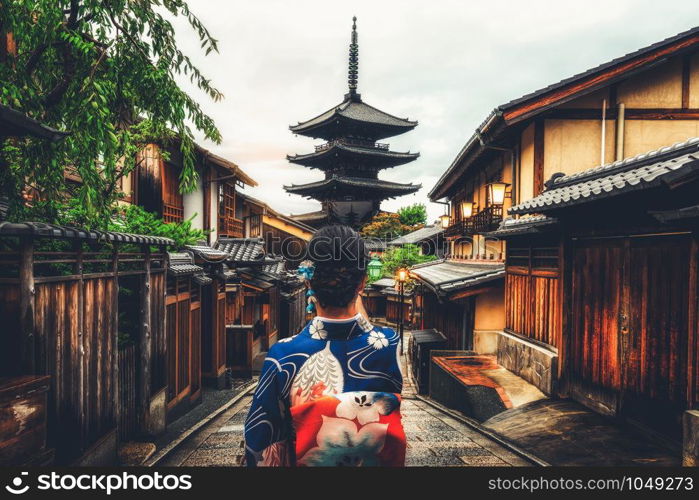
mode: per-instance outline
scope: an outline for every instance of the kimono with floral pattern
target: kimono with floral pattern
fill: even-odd
[[[398,357],[399,338],[392,329],[371,325],[361,314],[347,320],[335,320],[316,317],[297,335],[280,341],[271,348],[265,361],[245,425],[246,462],[248,466],[399,466],[404,464],[406,444],[400,414],[402,379]]]

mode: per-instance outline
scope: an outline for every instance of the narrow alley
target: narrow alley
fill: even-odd
[[[529,466],[534,465],[490,438],[415,396],[413,387],[407,376],[403,392],[402,415],[408,444],[406,466]],[[161,466],[241,466],[244,453],[243,426],[252,398],[251,391],[234,405],[194,433],[160,460],[156,465]]]

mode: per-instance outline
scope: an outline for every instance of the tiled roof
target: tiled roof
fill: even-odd
[[[409,244],[415,244],[430,239],[444,231],[444,229],[436,225],[430,225],[417,230],[397,238],[389,242],[388,245],[395,246]]]
[[[253,187],[258,186],[257,182],[244,172],[238,165],[233,162],[213,153],[197,144],[195,144],[195,149],[208,161],[213,164],[223,168],[229,171],[235,175],[237,179],[246,184]]]
[[[469,263],[450,260],[439,260],[418,265],[410,268],[410,273],[421,281],[438,294],[445,295],[496,280],[504,279],[505,273],[504,263]]]
[[[68,132],[59,131],[29,117],[21,112],[0,103],[0,136],[30,136],[57,141],[68,135]]]
[[[281,258],[276,258],[275,260],[267,264],[262,267],[262,272],[277,277],[283,276],[286,272],[286,261]]]
[[[221,250],[210,246],[203,242],[199,242],[194,245],[187,245],[186,248],[194,253],[198,257],[206,261],[213,261],[218,262],[224,260],[228,257],[227,253]]]
[[[168,252],[168,266],[167,271],[169,275],[176,276],[185,276],[203,272],[203,268],[194,264],[192,254],[185,252]]]
[[[290,218],[300,222],[305,221],[322,221],[328,219],[328,212],[322,211],[317,211],[300,214],[294,214],[290,215]]]
[[[112,231],[91,231],[83,229],[49,224],[38,222],[23,222],[19,223],[5,222],[0,222],[0,236],[28,236],[52,238],[79,239],[124,243],[155,245],[174,245],[174,240],[164,237],[116,232]]]
[[[371,283],[370,286],[381,288],[388,287],[394,287],[395,285],[395,280],[391,278],[382,278],[378,280]]]
[[[657,186],[670,176],[682,175],[699,169],[699,138],[694,138],[687,141],[612,163],[573,174],[555,177],[547,182],[547,189],[540,195],[525,201],[511,208],[508,213],[517,214],[535,213],[610,197],[631,191],[651,188]]]
[[[407,194],[415,192],[421,188],[421,184],[406,184],[398,183],[376,179],[371,179],[355,177],[332,177],[332,178],[301,185],[284,186],[284,189],[291,193],[300,193],[298,194],[308,193],[330,187],[343,186],[353,188],[372,189],[384,191],[388,191],[394,193]]]
[[[205,286],[210,284],[214,281],[211,277],[204,274],[200,274],[192,277],[192,281],[201,286]]]
[[[351,99],[347,98],[342,103],[307,121],[290,126],[290,130],[296,133],[302,133],[307,130],[333,121],[336,117],[340,116],[353,121],[361,122],[408,130],[414,128],[418,122],[400,118],[384,112],[365,103],[359,99]]]
[[[542,215],[536,215],[534,216],[522,217],[517,219],[513,218],[505,218],[500,224],[497,230],[484,234],[488,237],[505,237],[538,232],[554,228],[558,223],[558,219]]]
[[[366,237],[362,239],[364,239],[367,250],[377,252],[386,250],[388,243],[382,239],[371,237]]]
[[[225,252],[228,256],[227,260],[234,262],[252,262],[259,261],[264,259],[264,240],[260,238],[219,238],[215,245],[215,249]]]

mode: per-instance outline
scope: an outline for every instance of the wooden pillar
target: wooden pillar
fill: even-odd
[[[85,365],[86,361],[85,357],[84,336],[85,323],[84,319],[85,295],[83,275],[83,244],[81,240],[76,240],[74,244],[74,251],[76,255],[76,259],[73,270],[73,273],[78,276],[78,338],[78,360],[77,367],[73,367],[77,372],[78,387],[76,404],[79,409],[79,425],[81,430],[80,443],[80,452],[84,451],[83,444],[87,442],[87,431],[85,423],[85,388],[88,384],[86,380],[89,371]]]
[[[534,185],[533,192],[534,196],[540,194],[544,188],[544,155],[545,137],[544,132],[545,122],[542,120],[537,120],[534,125]]]
[[[140,425],[141,431],[146,432],[150,406],[151,369],[150,371],[152,346],[151,329],[151,256],[150,246],[146,246],[144,253],[144,268],[145,272],[143,276],[141,291],[141,297],[140,318],[141,322],[140,341],[140,366],[139,389]]]
[[[688,308],[688,339],[687,350],[688,354],[687,363],[687,409],[695,409],[699,403],[699,389],[698,385],[699,379],[699,362],[697,358],[699,351],[699,233],[695,231],[692,236],[690,248],[689,273]]]
[[[114,242],[112,258],[112,268],[114,287],[111,308],[113,327],[112,337],[113,345],[111,350],[112,356],[111,362],[112,364],[112,383],[114,398],[114,418],[117,428],[120,422],[121,406],[121,394],[119,380],[119,345],[118,341],[119,329],[119,298],[118,261],[118,244]]]
[[[35,300],[35,291],[33,270],[34,254],[34,244],[32,238],[22,238],[20,244],[20,267],[19,271],[20,291],[20,316],[21,326],[20,357],[19,374],[36,374],[35,340],[35,320],[34,316]]]

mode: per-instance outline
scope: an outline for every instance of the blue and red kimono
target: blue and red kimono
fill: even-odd
[[[271,348],[265,361],[262,372],[245,425],[246,461],[248,466],[404,466],[406,442],[400,415],[402,379],[398,357],[399,338],[393,330],[372,325],[360,314],[351,319],[337,320],[316,317],[297,335],[280,341]]]

